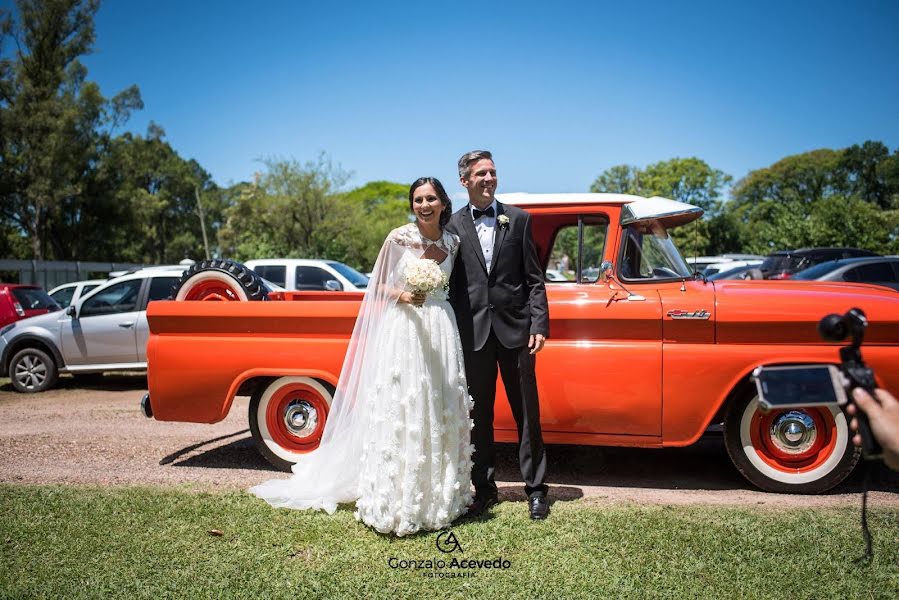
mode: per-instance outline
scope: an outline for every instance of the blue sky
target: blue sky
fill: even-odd
[[[899,148],[899,3],[889,0],[730,3],[620,2],[366,2],[105,0],[98,14],[96,51],[83,62],[108,96],[135,82],[140,87],[146,107],[126,127],[143,134],[150,119],[163,126],[169,140],[182,156],[196,158],[221,185],[251,178],[261,156],[292,157],[305,162],[324,152],[353,175],[348,188],[381,178],[405,183],[430,174],[443,180],[451,194],[459,192],[454,162],[463,151],[485,147],[496,154],[501,192],[583,192],[603,169],[622,163],[641,165],[678,156],[697,156],[737,178],[788,155],[822,147],[839,148],[873,138]]]

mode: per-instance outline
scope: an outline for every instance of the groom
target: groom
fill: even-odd
[[[545,519],[549,511],[545,481],[546,459],[541,431],[535,372],[535,356],[543,347],[548,331],[548,310],[543,273],[532,238],[530,216],[516,207],[503,205],[494,198],[497,182],[496,169],[490,151],[473,151],[463,155],[458,162],[460,181],[467,190],[470,203],[451,217],[447,229],[460,237],[461,243],[450,285],[450,299],[454,307],[464,352],[466,376],[474,403],[472,439],[474,445],[472,479],[475,489],[475,498],[468,511],[469,516],[480,516],[499,500],[494,475],[495,454],[493,424],[497,373],[499,369],[518,430],[520,468],[529,500],[529,511],[531,519]]]

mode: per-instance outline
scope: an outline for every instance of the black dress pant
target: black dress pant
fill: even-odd
[[[546,459],[540,424],[539,407],[535,371],[535,357],[526,346],[519,348],[504,348],[492,330],[483,348],[476,351],[465,351],[465,367],[470,393],[474,401],[472,440],[474,446],[472,480],[477,495],[498,493],[494,477],[495,465],[494,433],[493,426],[497,371],[499,369],[516,424],[519,441],[519,464],[528,497],[535,493],[546,494],[547,488],[545,484]]]

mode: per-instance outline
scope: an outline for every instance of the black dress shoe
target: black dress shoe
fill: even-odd
[[[494,494],[483,494],[485,495],[476,496],[471,504],[469,505],[465,516],[471,518],[480,517],[485,514],[490,507],[498,503],[498,496]]]
[[[548,516],[549,510],[549,505],[545,496],[541,495],[535,495],[530,497],[528,502],[530,517],[533,520],[543,520]]]

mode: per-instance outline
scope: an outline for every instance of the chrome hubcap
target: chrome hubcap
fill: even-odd
[[[45,380],[47,376],[47,366],[38,357],[25,355],[15,366],[15,378],[24,388],[31,389],[41,385]]]
[[[807,413],[799,411],[789,411],[780,416],[772,422],[769,433],[772,444],[786,454],[800,454],[809,450],[815,442],[817,437],[817,431],[814,420]]]
[[[291,435],[302,438],[308,437],[314,434],[318,425],[318,416],[316,408],[309,402],[304,400],[293,400],[288,405],[284,414],[284,422],[287,429]]]

